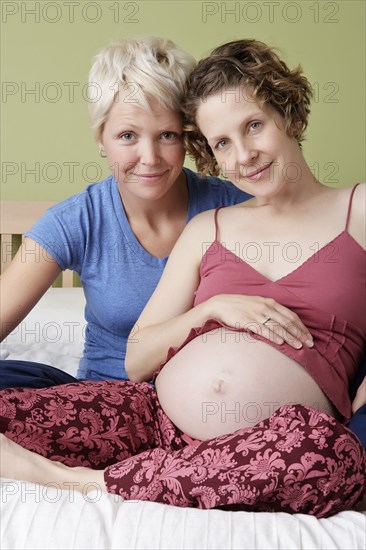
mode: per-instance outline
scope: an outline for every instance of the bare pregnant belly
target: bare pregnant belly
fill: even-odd
[[[282,404],[297,403],[313,407],[336,417],[334,408],[317,384],[301,365],[264,342],[252,339],[248,334],[221,329],[199,336],[190,342],[166,364],[156,379],[156,388],[162,408],[175,425],[193,438],[203,440],[233,432],[241,428],[250,427],[270,416]]]

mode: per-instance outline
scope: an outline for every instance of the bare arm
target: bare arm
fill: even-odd
[[[13,260],[1,277],[0,293],[1,313],[1,321],[0,334],[2,340],[21,322],[55,280],[61,271],[60,267],[41,246],[30,238],[26,238]]]
[[[349,226],[349,232],[358,243],[365,249],[366,247],[366,191],[366,184],[361,184],[356,188],[353,200]],[[355,398],[352,403],[352,410],[354,414],[362,405],[366,404],[366,376],[358,388]]]
[[[261,333],[265,338],[274,338],[277,344],[281,344],[285,341],[297,348],[307,341],[312,346],[311,335],[298,316],[274,300],[257,296],[245,296],[234,294],[220,294],[194,307],[194,295],[199,282],[199,270],[204,244],[212,241],[213,216],[212,212],[205,212],[190,222],[175,245],[161,279],[156,289],[130,334],[127,345],[125,365],[129,378],[133,381],[150,380],[154,372],[165,359],[169,348],[181,345],[189,333],[191,328],[200,326],[210,319],[216,319],[228,326],[244,326],[250,323],[250,330]],[[270,326],[262,325],[267,315],[276,322]],[[291,333],[284,330],[286,326],[290,326]]]
[[[356,395],[352,403],[352,412],[354,413],[361,407],[366,404],[366,377],[365,377],[358,388]]]
[[[170,346],[177,346],[183,342],[191,327],[201,325],[208,317],[205,303],[193,308],[194,295],[199,279],[199,268],[201,257],[201,246],[202,238],[197,238],[204,226],[204,220],[208,216],[200,216],[192,221],[185,229],[174,247],[160,281],[154,293],[138,319],[130,334],[127,345],[125,367],[130,379],[134,381],[149,380],[156,369],[165,358]]]
[[[349,225],[348,229],[351,236],[366,250],[366,184],[364,183],[356,187],[353,199]]]

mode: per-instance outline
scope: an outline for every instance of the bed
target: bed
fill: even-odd
[[[124,501],[119,497],[94,490],[86,494],[64,491],[54,484],[44,486],[18,481],[1,479],[0,544],[1,549],[177,549],[264,549],[366,550],[366,511],[347,511],[326,519],[319,519],[302,514],[238,512],[181,508],[156,503],[139,501]],[[21,324],[7,338],[1,345],[1,358],[32,360],[50,364],[74,375],[82,353],[85,327],[83,312],[85,301],[83,292],[72,272],[65,272]],[[6,202],[1,202],[1,270],[5,269],[22,241],[22,235],[52,202]]]

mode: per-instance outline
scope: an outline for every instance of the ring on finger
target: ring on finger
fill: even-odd
[[[271,316],[267,314],[266,313],[264,321],[261,323],[264,325],[271,320]]]

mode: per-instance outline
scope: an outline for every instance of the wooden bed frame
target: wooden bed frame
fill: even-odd
[[[43,201],[0,201],[0,227],[1,249],[0,273],[3,273],[6,268],[10,263],[20,246],[24,238],[24,233],[31,228],[34,223],[42,216],[49,207],[53,206],[57,202]],[[76,275],[70,269],[62,272],[52,286],[57,287],[66,287],[81,286]]]

